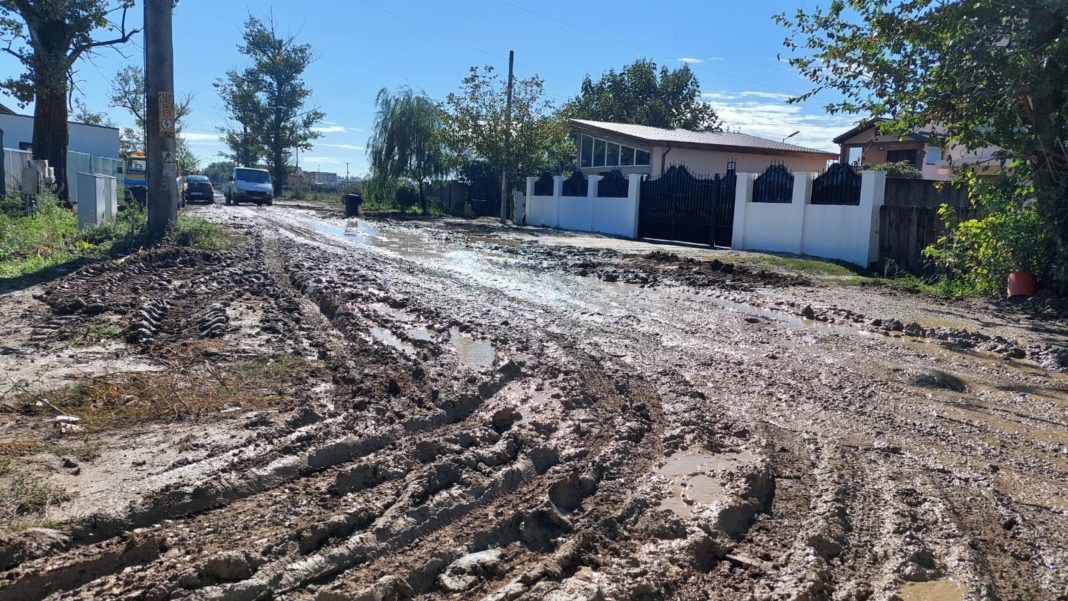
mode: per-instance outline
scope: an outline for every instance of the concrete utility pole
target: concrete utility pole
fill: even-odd
[[[145,0],[144,23],[147,145],[146,154],[148,173],[148,228],[151,236],[162,236],[177,216],[178,200],[177,191],[176,122],[175,124],[172,27],[172,0]]]
[[[513,78],[514,50],[510,50],[509,55],[509,61],[507,91],[505,122],[505,151],[504,164],[502,168],[502,183],[501,196],[500,219],[502,223],[507,222],[508,196],[508,171],[511,155],[511,113],[513,89]]]

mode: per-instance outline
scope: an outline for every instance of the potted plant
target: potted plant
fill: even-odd
[[[1028,201],[1019,209],[1009,212],[1003,224],[1004,245],[1007,252],[1007,294],[1009,298],[1034,296],[1037,286],[1036,274],[1040,271],[1047,246],[1043,225],[1033,201]]]

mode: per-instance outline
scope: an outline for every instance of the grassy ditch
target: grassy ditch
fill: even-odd
[[[96,260],[117,257],[150,244],[145,227],[146,215],[144,210],[135,205],[128,206],[115,221],[80,230],[75,212],[61,206],[53,194],[44,194],[39,199],[37,211],[30,216],[22,215],[22,199],[16,195],[10,195],[0,201],[0,281],[18,278],[33,279],[46,277],[62,265],[82,260]],[[225,250],[233,245],[233,237],[226,228],[197,217],[180,215],[170,235],[170,240],[177,245],[209,250]]]

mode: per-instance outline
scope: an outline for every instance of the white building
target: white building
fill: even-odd
[[[735,132],[705,132],[680,129],[669,129],[639,125],[571,119],[571,128],[578,136],[578,163],[582,172],[588,176],[618,170],[625,175],[635,173],[655,178],[661,177],[671,165],[685,165],[692,174],[706,176],[725,173],[729,162],[735,163],[736,172],[762,173],[770,164],[784,164],[793,172],[823,172],[829,161],[836,159],[835,153],[809,148]]]
[[[84,153],[96,157],[119,159],[119,129],[114,127],[90,125],[72,122],[68,124],[69,138],[68,151]],[[32,116],[16,114],[0,105],[0,131],[3,131],[3,147],[18,150],[28,150],[32,149],[33,126],[34,120]]]

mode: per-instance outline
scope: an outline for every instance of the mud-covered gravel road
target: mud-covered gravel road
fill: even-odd
[[[0,601],[44,599],[543,599],[1068,600],[1068,349],[1063,320],[1031,307],[943,301],[890,289],[835,285],[826,278],[775,270],[731,253],[580,236],[478,221],[347,221],[324,210],[282,204],[265,208],[213,206],[189,209],[236,231],[233,250],[199,251],[167,247],[80,269],[57,280],[0,295],[0,392],[0,482],[7,499],[31,485],[50,501],[6,509],[0,544]]]

